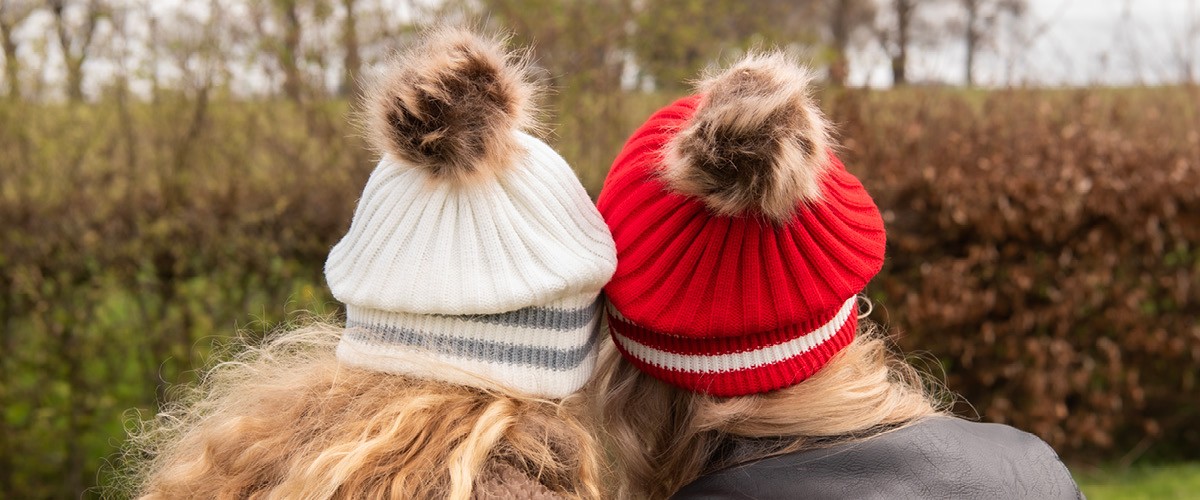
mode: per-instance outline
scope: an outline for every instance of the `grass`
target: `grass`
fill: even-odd
[[[1126,469],[1102,468],[1089,471],[1077,472],[1075,476],[1083,492],[1089,500],[1169,499],[1200,498],[1200,461],[1167,465],[1139,466]]]

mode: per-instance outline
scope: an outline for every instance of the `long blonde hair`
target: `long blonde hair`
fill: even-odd
[[[274,337],[260,347],[247,347],[231,361],[214,366],[179,402],[169,405],[156,419],[133,431],[126,453],[127,493],[144,498],[388,498],[470,498],[483,483],[519,472],[553,492],[568,497],[599,498],[598,480],[600,466],[578,394],[558,402],[510,394],[501,387],[483,389],[346,367],[338,363],[333,352],[342,329],[333,325],[318,324]]]
[[[600,408],[598,418],[605,435],[621,498],[666,498],[702,474],[774,455],[868,437],[941,412],[945,405],[937,383],[930,381],[889,348],[879,327],[862,320],[855,340],[808,380],[787,388],[755,395],[726,398],[709,396],[680,389],[646,375],[621,357],[611,342],[605,342],[596,379],[588,392]],[[721,453],[722,448],[737,443],[737,454]]]

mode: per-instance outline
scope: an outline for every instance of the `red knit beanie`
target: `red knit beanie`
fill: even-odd
[[[882,267],[886,237],[879,211],[862,185],[831,152],[825,120],[809,93],[810,73],[780,54],[753,55],[699,84],[698,94],[680,99],[657,112],[628,140],[607,177],[597,206],[611,229],[618,251],[618,271],[605,289],[609,299],[608,318],[615,343],[626,359],[651,376],[688,390],[720,396],[748,395],[791,386],[809,377],[852,340],[857,324],[856,295]]]

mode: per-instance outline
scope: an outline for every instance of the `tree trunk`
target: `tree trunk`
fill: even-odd
[[[296,103],[300,102],[302,97],[303,85],[299,62],[300,53],[301,27],[298,10],[297,1],[288,1],[283,8],[285,29],[283,50],[280,57],[285,76],[284,91],[287,97]]]
[[[67,75],[67,95],[71,102],[82,102],[83,98],[82,86],[83,78],[83,66],[89,54],[89,50],[94,37],[96,27],[101,16],[101,4],[96,0],[92,0],[87,3],[84,24],[77,29],[69,27],[64,17],[64,2],[60,0],[51,0],[50,5],[56,20],[56,29]]]
[[[848,64],[847,55],[851,28],[850,23],[850,0],[836,0],[833,7],[831,31],[835,53],[829,67],[829,78],[832,85],[838,87],[844,87],[848,76]]]
[[[353,98],[359,94],[359,79],[362,63],[359,48],[357,29],[357,22],[355,9],[356,0],[343,0],[346,16],[343,31],[343,42],[345,53],[343,82],[340,90],[343,95]]]
[[[2,45],[5,59],[5,76],[8,83],[8,90],[7,97],[11,100],[15,101],[20,99],[21,95],[20,80],[20,62],[17,57],[17,46],[12,34],[13,25],[0,21],[0,45]]]
[[[894,5],[897,18],[897,49],[892,58],[893,86],[903,86],[907,84],[906,71],[907,56],[910,34],[911,16],[914,5],[912,0],[895,0]]]
[[[83,59],[74,60],[69,57],[66,65],[67,73],[67,91],[69,100],[74,103],[83,102],[83,97],[82,83],[83,79],[82,68]]]
[[[147,21],[148,23],[148,39],[150,43],[150,63],[149,72],[151,87],[151,102],[154,104],[159,104],[162,87],[158,66],[161,59],[160,49],[162,42],[157,16],[149,16]]]
[[[965,30],[965,45],[966,49],[965,72],[965,82],[967,87],[974,87],[974,78],[973,69],[975,56],[978,49],[978,44],[980,37],[979,28],[977,24],[979,0],[963,0],[967,16]]]

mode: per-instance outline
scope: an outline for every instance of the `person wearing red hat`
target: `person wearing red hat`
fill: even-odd
[[[1053,450],[1038,438],[1007,426],[969,422],[949,416],[931,383],[889,348],[878,327],[859,318],[858,295],[883,265],[886,243],[884,223],[870,195],[835,156],[828,125],[810,93],[810,72],[780,53],[753,54],[698,83],[698,91],[657,111],[630,137],[607,176],[597,204],[617,244],[618,268],[605,290],[609,302],[606,317],[611,336],[593,391],[622,483],[622,497],[656,498],[1078,498],[1079,490]]]

